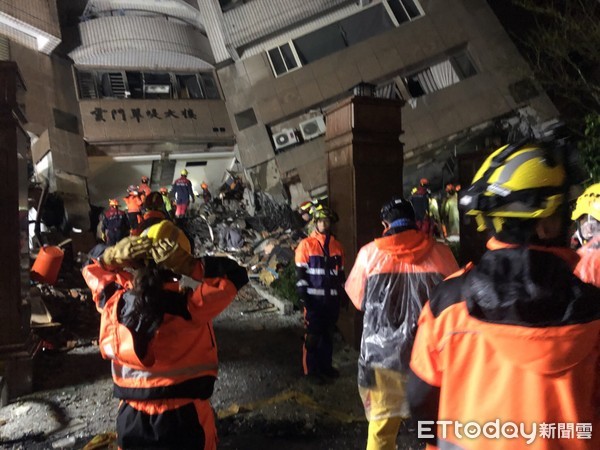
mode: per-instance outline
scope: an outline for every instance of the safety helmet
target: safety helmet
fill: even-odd
[[[462,185],[458,184],[454,186],[455,191],[458,192],[461,190],[461,186]]]
[[[558,155],[549,148],[536,144],[522,142],[501,147],[491,154],[484,162],[475,175],[471,186],[461,195],[460,204],[467,214],[476,216],[479,231],[489,228],[491,223],[496,232],[501,232],[505,218],[528,220],[552,216],[564,202],[567,183],[567,175],[563,162],[558,160]]]
[[[578,197],[575,208],[572,214],[571,219],[575,221],[584,215],[589,215],[598,221],[600,221],[600,182],[590,186]]]
[[[182,176],[186,176],[188,175],[188,171],[186,169],[182,169],[180,173]]]
[[[337,219],[337,215],[326,206],[324,205],[320,205],[312,209],[312,213],[311,211],[312,217],[315,222],[321,219],[329,219],[333,221]]]
[[[428,186],[429,184],[429,182],[427,178],[421,178],[419,183],[421,187],[422,186]]]
[[[151,226],[142,232],[142,235],[150,238],[153,242],[165,239],[178,243],[182,249],[191,254],[191,246],[190,242],[182,230],[178,228],[175,224],[168,220],[164,220],[156,224]]]
[[[203,189],[207,189],[208,188],[208,184],[207,186],[206,182],[202,182],[201,184],[201,188]]]
[[[398,196],[399,197],[394,197],[383,205],[380,211],[381,220],[389,224],[399,220],[405,220],[403,224],[398,223],[396,226],[407,226],[414,225],[415,221],[415,212],[411,203],[407,200]]]
[[[150,210],[159,211],[164,209],[164,202],[162,196],[159,192],[154,191],[149,194],[144,201],[144,207]]]
[[[138,188],[138,187],[134,185],[130,185],[127,189],[128,192],[137,192]]]
[[[113,207],[111,206],[117,207],[119,206],[119,202],[118,199],[112,198],[114,199],[109,199],[109,206]]]
[[[305,201],[298,206],[298,209],[304,213],[310,213],[310,212],[314,205],[312,201]]]
[[[167,195],[168,193],[168,191],[166,187],[161,187],[159,190],[160,193],[164,195]]]
[[[146,176],[142,176],[141,178],[141,182],[147,184],[149,182],[149,178]]]
[[[455,186],[451,183],[447,183],[445,189],[447,193],[455,192],[456,190]]]

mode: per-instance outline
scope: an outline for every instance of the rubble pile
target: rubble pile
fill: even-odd
[[[266,286],[270,286],[293,261],[295,248],[304,236],[301,223],[287,204],[277,203],[269,194],[258,192],[253,195],[252,205],[247,204],[249,196],[245,195],[243,200],[231,200],[204,205],[198,210],[198,214],[191,217],[183,224],[184,231],[194,241],[194,250],[196,254],[225,255],[232,257],[248,269],[249,276]]]

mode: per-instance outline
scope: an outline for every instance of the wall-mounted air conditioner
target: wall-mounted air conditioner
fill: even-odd
[[[310,140],[315,138],[325,133],[326,128],[323,116],[317,116],[302,122],[299,125],[300,131],[302,135],[304,140]]]
[[[299,142],[298,138],[295,133],[294,129],[284,129],[279,132],[273,135],[273,141],[277,150],[285,148],[295,144]]]

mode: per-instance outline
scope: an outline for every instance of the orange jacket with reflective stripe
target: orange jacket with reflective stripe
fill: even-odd
[[[174,292],[165,285],[164,296],[170,300],[163,305],[167,311],[158,329],[149,342],[146,354],[141,359],[136,346],[136,337],[130,326],[125,325],[124,315],[132,307],[133,295],[130,291],[132,286],[130,274],[125,271],[111,272],[103,269],[100,264],[95,263],[84,268],[83,275],[93,294],[93,298],[102,314],[99,343],[102,356],[112,361],[112,370],[116,398],[141,400],[165,398],[199,398],[206,399],[211,396],[218,365],[217,348],[211,320],[228,306],[237,294],[236,286],[226,278],[205,279],[187,296]],[[203,270],[195,270],[196,278],[200,278]]]
[[[315,230],[309,236],[300,242],[295,252],[295,260],[297,271],[297,291],[300,297],[308,296],[322,302],[326,298],[339,298],[343,289],[343,284],[345,280],[344,267],[344,253],[341,244],[331,234],[328,245],[328,255],[325,255],[326,235]]]
[[[568,250],[510,246],[493,241],[488,247],[495,248],[483,256],[477,267],[473,266],[440,284],[422,311],[410,365],[413,373],[409,379],[408,394],[413,416],[419,420],[451,420],[465,424],[472,421],[480,425],[499,419],[501,426],[508,422],[524,424],[526,432],[531,432],[534,424],[553,424],[555,439],[544,439],[538,435],[529,446],[523,437],[513,439],[468,438],[454,434],[454,426],[448,427],[446,436],[438,427],[437,445],[441,449],[494,450],[515,449],[549,450],[553,449],[596,450],[600,445],[600,290],[582,282],[572,274],[575,253]],[[590,424],[593,430],[590,440],[578,439],[576,433],[578,424]],[[571,424],[574,436],[570,439],[558,438],[558,424]]]
[[[143,204],[143,198],[139,195],[127,195],[129,196],[123,198],[124,202],[126,203],[127,209],[129,213],[135,213],[140,212]]]

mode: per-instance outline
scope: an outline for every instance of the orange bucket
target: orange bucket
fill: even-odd
[[[64,256],[64,252],[57,246],[46,246],[41,248],[35,261],[31,269],[31,278],[36,281],[52,285],[56,283]]]

